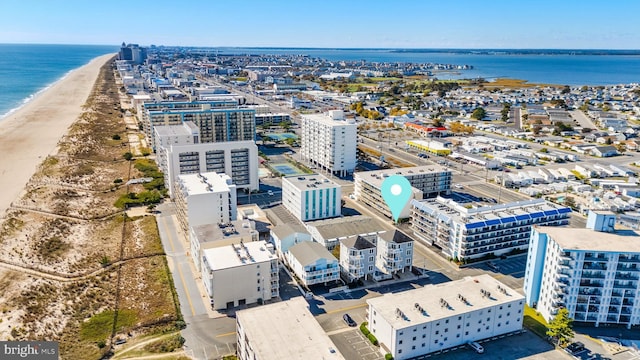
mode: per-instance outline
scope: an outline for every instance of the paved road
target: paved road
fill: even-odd
[[[579,110],[571,110],[569,112],[571,116],[580,126],[584,128],[597,129],[597,128],[591,119],[581,111]]]
[[[200,279],[187,252],[188,247],[185,238],[178,231],[174,205],[169,202],[156,207],[158,211],[157,218],[159,232],[163,246],[167,255],[169,265],[178,295],[181,309],[187,328],[182,331],[182,335],[186,340],[187,353],[197,359],[216,359],[224,355],[234,353],[236,340],[235,331],[235,318],[225,317],[210,318],[211,313],[207,308],[208,298],[203,294],[202,286],[197,283]]]

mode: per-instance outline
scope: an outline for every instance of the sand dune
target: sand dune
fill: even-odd
[[[101,67],[115,54],[109,54],[95,58],[89,63],[73,71],[65,78],[55,84],[18,110],[0,121],[0,217],[4,216],[6,210],[22,191],[42,160],[48,155],[55,152],[56,144],[82,112],[82,107],[90,94]]]

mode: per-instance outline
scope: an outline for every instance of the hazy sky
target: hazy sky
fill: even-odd
[[[117,44],[124,42],[144,45],[306,47],[474,48],[560,48],[583,49],[640,49],[640,0],[612,0],[606,1],[584,0],[386,0],[292,0],[288,1],[252,0],[109,0],[1,0],[0,5],[0,43]]]

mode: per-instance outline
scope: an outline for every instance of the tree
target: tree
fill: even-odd
[[[576,209],[576,203],[574,198],[570,196],[566,196],[564,200],[564,205],[572,209]]]
[[[132,160],[133,156],[134,155],[130,152],[127,152],[123,154],[123,158],[128,161]]]
[[[539,152],[544,153],[548,153],[548,149],[547,148],[543,148],[539,150],[541,151]]]
[[[570,87],[571,86],[566,85],[562,88],[561,93],[562,94],[569,94],[571,90]]]
[[[481,107],[479,107],[475,109],[472,114],[471,117],[478,120],[482,120],[486,115],[486,111]]]
[[[563,346],[571,341],[574,335],[572,328],[573,319],[569,318],[569,311],[565,308],[560,308],[555,316],[549,324],[546,335],[558,341],[558,345]]]

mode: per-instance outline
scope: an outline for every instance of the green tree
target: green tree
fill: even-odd
[[[130,152],[127,152],[123,154],[123,158],[128,161],[132,160],[133,156],[134,155]]]
[[[475,109],[472,114],[471,117],[478,120],[482,120],[486,115],[486,112],[484,108],[480,107],[479,107]]]
[[[550,321],[546,335],[556,340],[560,346],[564,346],[570,342],[574,335],[572,328],[573,319],[569,318],[569,311],[565,308],[560,308],[554,318]]]
[[[566,85],[562,88],[561,93],[562,94],[569,94],[571,90],[570,87],[571,86]]]

